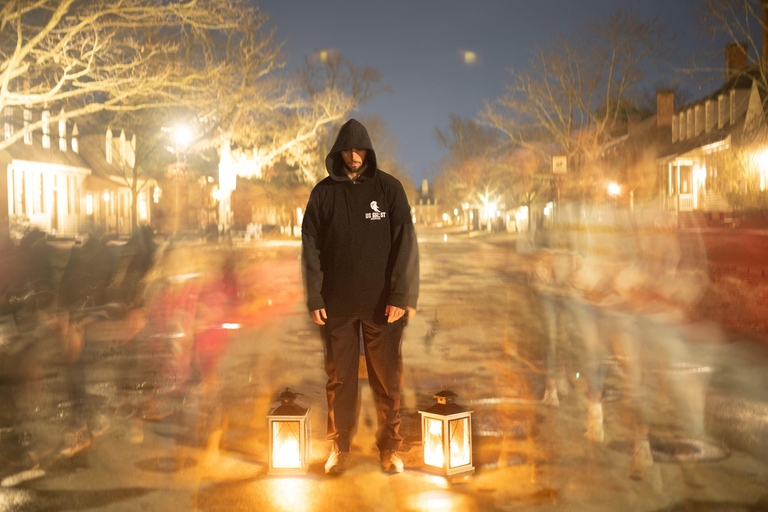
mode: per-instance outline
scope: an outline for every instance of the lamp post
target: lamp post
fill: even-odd
[[[176,157],[176,167],[174,175],[175,196],[174,239],[178,233],[180,220],[179,209],[179,177],[182,172],[182,165],[187,163],[181,157],[182,150],[185,150],[192,138],[192,134],[188,126],[184,125],[178,125],[174,130],[174,150]]]
[[[613,200],[613,205],[615,209],[617,206],[617,199],[621,192],[621,186],[614,182],[610,182],[607,186],[608,195],[609,194]]]

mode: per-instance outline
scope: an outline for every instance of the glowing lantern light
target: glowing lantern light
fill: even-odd
[[[281,404],[268,415],[269,429],[269,474],[302,474],[307,472],[309,450],[308,443],[310,438],[309,431],[308,410],[294,403],[297,395],[287,388],[279,396]]]
[[[422,439],[424,451],[424,463],[428,466],[441,469],[446,476],[475,471],[472,462],[472,449],[471,416],[472,412],[455,403],[456,394],[449,390],[443,390],[433,396],[438,400],[436,404],[424,411],[419,411],[422,417]]]

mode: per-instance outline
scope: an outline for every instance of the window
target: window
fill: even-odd
[[[9,165],[8,171],[9,171],[8,177],[9,183],[8,200],[9,198],[9,212],[12,216],[16,214],[16,204],[15,195],[16,197],[15,188],[16,183],[15,176],[15,169]]]
[[[112,163],[112,134],[111,129],[107,129],[106,136],[105,144],[106,142],[105,153],[105,157],[108,163]]]
[[[726,108],[725,95],[721,93],[718,97],[718,129],[722,129],[725,124],[726,118]]]
[[[78,215],[81,213],[81,207],[79,191],[80,193],[79,183],[76,177],[73,177],[73,191],[74,213]]]
[[[735,122],[736,112],[736,90],[731,90],[730,93],[730,123],[732,126]]]
[[[42,140],[42,144],[44,148],[50,148],[50,128],[49,126],[50,112],[46,110],[42,112],[42,123],[43,121],[42,129],[43,135]]]
[[[694,132],[697,136],[703,132],[704,124],[704,119],[703,110],[701,105],[697,105],[694,110],[695,121],[695,125]]]
[[[672,142],[676,142],[678,139],[679,126],[678,121],[678,117],[677,115],[673,115],[672,120]]]
[[[716,124],[715,118],[715,114],[714,103],[712,100],[707,100],[705,106],[705,130],[707,133],[712,131]]]
[[[20,211],[22,215],[26,216],[27,212],[26,189],[26,174],[28,173],[22,171],[19,176],[20,188],[19,186],[20,192],[20,198],[19,196],[20,204],[20,208],[16,211]]]
[[[73,183],[74,177],[72,176],[67,176],[67,192],[66,190],[67,198],[67,213],[72,214],[74,210],[74,196],[73,198],[74,187]]]
[[[694,119],[694,113],[693,109],[688,109],[687,114],[687,129],[686,127],[687,138],[693,137],[695,132]]]
[[[24,126],[25,130],[29,125],[31,120],[31,111],[25,108],[23,114],[24,122]],[[31,132],[27,132],[24,136],[24,143],[30,145],[32,144],[32,136]]]
[[[143,194],[139,199],[138,205],[139,217],[142,221],[147,219],[147,202],[146,198]]]
[[[44,181],[45,177],[43,173],[40,173],[39,186],[39,213],[45,213],[45,202],[44,185]]]
[[[89,215],[93,215],[93,195],[89,192],[86,196],[86,214]]]

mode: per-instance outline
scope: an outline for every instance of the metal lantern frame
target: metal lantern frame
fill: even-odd
[[[458,395],[449,390],[443,390],[433,396],[437,399],[437,403],[424,411],[420,411],[422,428],[422,444],[424,448],[424,464],[431,468],[440,469],[447,476],[474,472],[472,449],[472,427],[471,416],[473,411],[469,410],[453,402]],[[451,438],[456,433],[451,430],[456,421],[466,421],[465,425],[467,438],[466,447],[468,454],[468,462],[457,466],[452,466]],[[441,427],[440,440],[442,447],[442,468],[427,461],[427,451],[429,431],[428,426],[429,420],[440,422]]]
[[[311,437],[310,431],[309,410],[294,403],[297,395],[287,388],[279,396],[281,404],[270,412],[268,416],[268,431],[269,435],[268,450],[268,474],[287,474],[300,475],[307,472],[310,452],[309,445]],[[291,428],[291,423],[295,423],[290,433],[297,436],[298,446],[298,467],[275,467],[276,462],[275,457],[275,441],[278,431],[275,429]]]

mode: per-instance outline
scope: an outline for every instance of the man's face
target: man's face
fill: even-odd
[[[352,149],[350,150],[342,151],[341,153],[344,161],[346,165],[350,170],[354,172],[360,169],[365,159],[367,152],[365,149]]]

